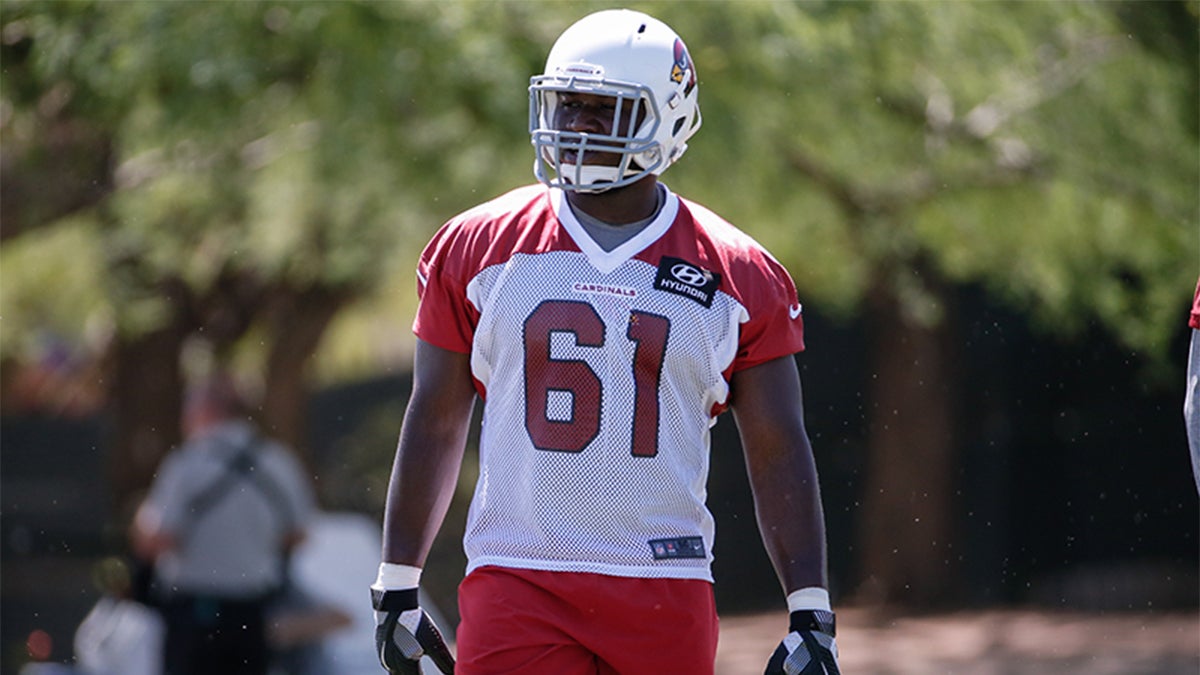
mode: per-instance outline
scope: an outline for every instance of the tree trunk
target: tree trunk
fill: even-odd
[[[872,378],[869,387],[870,410],[867,471],[861,519],[860,544],[863,582],[859,592],[861,602],[892,603],[915,607],[936,606],[954,597],[958,572],[953,500],[954,460],[953,405],[956,398],[950,320],[946,315],[928,325],[907,315],[900,300],[892,294],[875,293],[871,316]]]
[[[269,328],[272,338],[265,376],[265,390],[262,403],[261,422],[266,433],[295,449],[305,461],[311,461],[309,448],[307,366],[331,321],[345,302],[345,294],[325,288],[314,288],[301,291],[288,291],[274,298],[269,317]]]
[[[119,338],[114,346],[111,397],[114,425],[108,468],[112,484],[114,513],[119,523],[126,523],[150,483],[161,460],[182,439],[180,422],[182,380],[179,355],[186,331],[175,324],[131,339]]]

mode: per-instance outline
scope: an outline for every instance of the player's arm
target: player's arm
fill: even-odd
[[[801,384],[794,357],[785,356],[733,373],[731,406],[740,434],[758,522],[764,545],[788,598],[791,630],[769,663],[767,673],[837,673],[833,618],[827,590],[825,526],[815,462],[804,422]]]
[[[419,673],[419,659],[427,653],[444,672],[453,672],[454,662],[436,627],[418,605],[418,580],[434,539],[444,519],[456,487],[475,396],[468,354],[451,352],[418,339],[415,352],[413,389],[403,422],[391,476],[384,517],[382,559],[379,575],[372,589],[372,601],[377,613],[376,643],[382,665],[391,673]]]
[[[383,561],[422,567],[447,510],[457,482],[475,396],[470,370],[469,355],[443,349],[418,339],[415,352],[413,389],[404,418],[392,470],[386,504],[383,533]]]
[[[792,356],[786,356],[734,373],[732,380],[732,407],[742,443],[759,525],[766,550],[787,593],[810,587],[826,587],[826,552],[823,514],[814,459],[804,423],[800,379]]]

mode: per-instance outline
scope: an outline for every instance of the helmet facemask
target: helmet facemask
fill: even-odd
[[[554,187],[585,192],[599,192],[631,184],[652,173],[662,164],[662,154],[655,138],[661,123],[652,91],[643,85],[574,77],[539,76],[532,79],[530,89],[530,134],[537,153],[533,170],[539,180]],[[610,122],[611,134],[580,132],[558,129],[555,120],[561,98],[564,93],[578,93],[609,97],[614,100],[613,118]],[[619,156],[616,165],[585,163],[587,153],[603,153]],[[575,157],[564,159],[564,153]]]

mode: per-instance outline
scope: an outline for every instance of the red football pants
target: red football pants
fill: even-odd
[[[457,674],[464,675],[630,675],[676,673],[712,675],[718,639],[718,621],[710,582],[700,580],[628,578],[586,573],[551,572],[487,566],[474,570],[461,582],[458,598],[461,620],[457,630]]]

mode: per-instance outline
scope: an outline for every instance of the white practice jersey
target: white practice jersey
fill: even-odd
[[[564,192],[537,185],[518,189],[452,219],[435,236],[421,256],[418,269],[421,302],[413,328],[420,339],[439,347],[470,354],[472,373],[485,403],[480,448],[480,475],[468,517],[464,543],[470,570],[485,565],[643,577],[711,579],[714,521],[705,504],[711,425],[729,403],[732,372],[803,350],[803,326],[793,281],[780,264],[752,239],[706,209],[669,193],[658,217],[629,241],[607,253],[592,241],[570,211]]]

